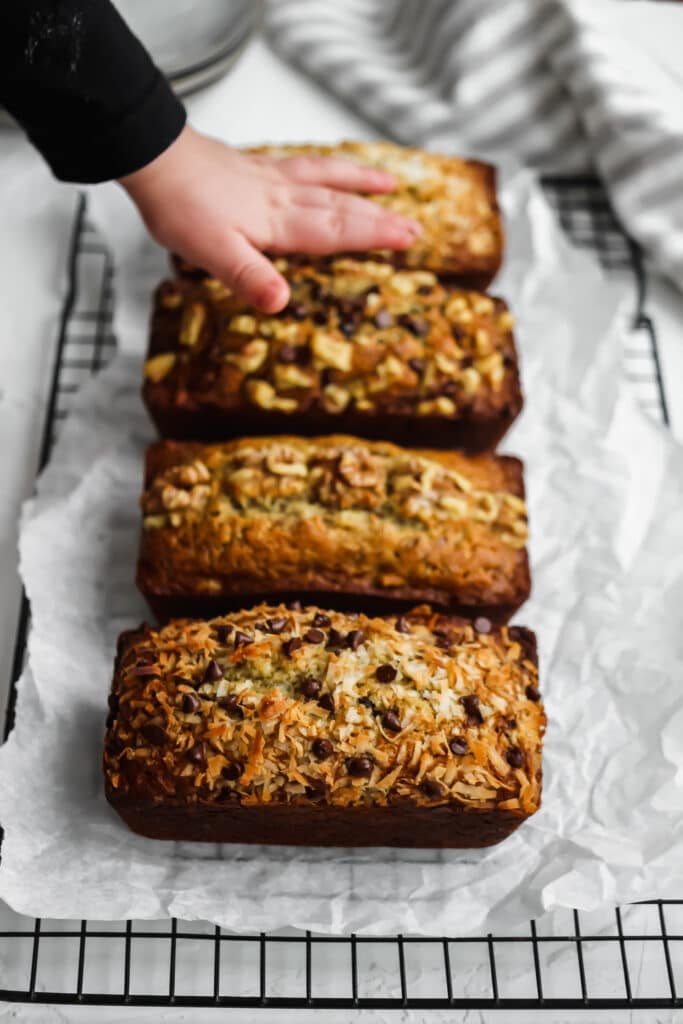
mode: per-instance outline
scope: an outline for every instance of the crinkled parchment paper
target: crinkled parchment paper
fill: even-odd
[[[543,809],[502,845],[483,851],[332,850],[174,844],[146,840],[130,833],[104,801],[100,766],[103,725],[116,633],[147,614],[133,584],[143,450],[152,433],[138,398],[141,354],[126,354],[85,391],[63,433],[35,499],[26,507],[21,541],[21,568],[33,609],[29,665],[21,681],[15,729],[0,754],[0,819],[5,829],[0,876],[0,896],[24,914],[73,918],[203,918],[232,929],[266,930],[291,925],[323,932],[456,933],[503,927],[563,906],[593,909],[605,903],[681,894],[683,875],[683,454],[670,438],[640,415],[621,375],[621,351],[629,304],[589,258],[566,247],[537,188],[520,174],[504,188],[509,241],[505,272],[497,284],[517,315],[527,407],[504,447],[524,457],[527,465],[534,589],[518,620],[538,630],[548,717]],[[161,264],[133,248],[120,280],[120,329],[145,323],[143,303]]]

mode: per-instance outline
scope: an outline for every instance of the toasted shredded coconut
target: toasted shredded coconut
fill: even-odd
[[[293,610],[264,606],[209,621],[176,621],[158,630],[146,626],[124,644],[113,682],[114,709],[105,747],[105,769],[110,786],[121,792],[144,792],[156,802],[321,803],[345,806],[410,802],[424,804],[449,802],[467,808],[502,808],[530,815],[539,807],[541,751],[545,720],[542,704],[526,697],[526,687],[537,684],[537,671],[526,642],[513,627],[478,635],[464,620],[440,617],[425,605],[408,616],[409,632],[397,631],[394,620],[326,612],[331,624],[322,631],[363,632],[357,649],[307,643],[290,655],[284,653],[288,639],[305,635],[319,609]],[[314,700],[304,697],[303,683],[312,676],[323,683]],[[389,663],[396,668],[396,679],[383,683],[376,676],[377,667]],[[187,693],[197,693],[201,708],[192,714],[181,711]],[[399,733],[385,729],[383,717],[393,711],[402,726]],[[473,697],[490,710],[481,720],[468,712]],[[454,737],[466,739],[467,754],[454,754],[449,745]],[[512,768],[507,757],[511,748],[523,753],[524,766]],[[333,697],[332,713],[317,703],[323,694]],[[368,770],[360,775],[349,767],[365,757]],[[316,756],[314,740],[327,740],[331,748],[321,747],[323,757]],[[235,650],[235,631],[251,638]],[[287,621],[277,632],[269,632],[268,622]],[[155,674],[139,674],[141,663]],[[417,665],[424,666],[424,678],[414,671]],[[492,684],[498,701],[492,703]]]

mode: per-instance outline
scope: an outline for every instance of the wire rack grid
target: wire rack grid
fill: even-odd
[[[504,934],[424,939],[406,936],[323,936],[293,931],[274,934],[231,934],[209,924],[174,920],[135,922],[50,921],[24,918],[0,904],[0,1000],[20,1002],[254,1008],[496,1009],[501,1010],[682,1008],[683,993],[683,902],[652,901],[595,914],[574,912],[530,923]],[[76,214],[69,255],[69,280],[57,338],[52,384],[46,410],[40,465],[44,467],[61,424],[80,385],[107,364],[117,348],[112,331],[114,275],[110,252],[88,221],[85,199],[81,198]],[[572,242],[596,253],[606,270],[632,284],[634,297],[633,327],[624,351],[624,368],[646,412],[666,425],[669,420],[654,323],[647,310],[647,279],[639,249],[622,231],[600,185],[593,178],[543,178],[543,188]],[[23,663],[31,609],[23,597],[5,724],[5,736],[13,727],[17,680]]]

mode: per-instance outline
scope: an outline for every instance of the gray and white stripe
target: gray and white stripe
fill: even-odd
[[[438,150],[473,154],[494,160],[512,156],[540,168],[570,173],[594,168],[602,175],[616,210],[630,233],[646,247],[657,264],[683,288],[683,95],[672,89],[662,70],[617,31],[624,0],[336,0],[270,0],[266,16],[267,35],[278,51],[348,103],[389,138]]]

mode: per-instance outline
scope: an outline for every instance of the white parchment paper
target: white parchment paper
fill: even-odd
[[[141,354],[127,353],[85,391],[25,512],[21,541],[21,568],[33,609],[28,667],[20,683],[16,727],[0,753],[0,819],[5,830],[0,869],[0,896],[19,911],[37,916],[99,919],[166,917],[209,920],[233,930],[270,930],[288,925],[325,932],[452,934],[502,928],[552,910],[679,895],[683,884],[683,451],[640,414],[621,374],[621,348],[627,329],[628,303],[589,258],[566,246],[539,192],[527,176],[518,174],[503,190],[509,240],[505,271],[496,285],[517,315],[527,406],[504,446],[527,461],[534,594],[517,619],[539,632],[544,693],[549,720],[545,751],[543,809],[506,842],[486,851],[331,850],[161,843],[129,833],[104,800],[100,767],[103,724],[116,634],[148,614],[133,585],[144,444],[153,436],[138,398]],[[147,316],[141,302],[159,273],[158,257],[129,255],[119,296],[123,328]]]

